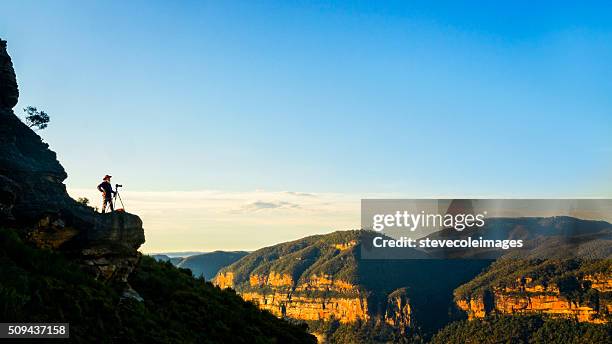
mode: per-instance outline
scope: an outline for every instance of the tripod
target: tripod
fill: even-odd
[[[118,197],[123,209],[125,209],[124,203],[122,201],[121,197],[119,193],[119,188],[123,186],[122,185],[116,184],[115,187],[115,193],[113,202],[116,206],[116,201]]]

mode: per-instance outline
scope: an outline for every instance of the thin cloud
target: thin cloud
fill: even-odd
[[[290,195],[302,197],[317,197],[317,195],[311,193],[299,192],[290,191],[286,191],[285,193]]]
[[[298,204],[285,201],[272,202],[260,201],[256,201],[247,204],[243,206],[240,210],[244,212],[244,211],[249,212],[255,212],[263,210],[274,209],[297,209],[302,207]]]

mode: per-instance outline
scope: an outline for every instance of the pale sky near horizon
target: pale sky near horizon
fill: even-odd
[[[89,196],[97,203],[96,185],[106,172],[125,185],[126,207],[142,216],[148,236],[143,251],[251,249],[308,235],[359,226],[359,199],[367,197],[612,197],[612,10],[607,2],[514,2],[506,4],[487,2],[419,2],[149,1],[3,1],[0,34],[13,58],[21,93],[16,112],[28,105],[36,105],[51,114],[51,125],[39,134],[48,142],[69,174],[66,184],[72,196]]]

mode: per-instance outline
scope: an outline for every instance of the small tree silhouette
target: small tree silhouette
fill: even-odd
[[[43,111],[38,111],[37,107],[29,106],[23,109],[26,115],[25,119],[27,124],[30,128],[35,127],[39,129],[39,130],[43,129],[47,127],[50,120],[50,118],[47,113]]]
[[[75,200],[79,203],[87,206],[89,203],[89,199],[85,197],[80,197]]]

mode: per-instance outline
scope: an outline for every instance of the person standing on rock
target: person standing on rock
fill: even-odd
[[[110,182],[112,176],[108,175],[104,175],[103,182],[98,185],[97,189],[102,193],[103,199],[102,208],[101,213],[105,213],[107,205],[110,207],[110,211],[113,212],[114,208],[112,199],[112,195],[117,192],[112,190],[112,186]]]

